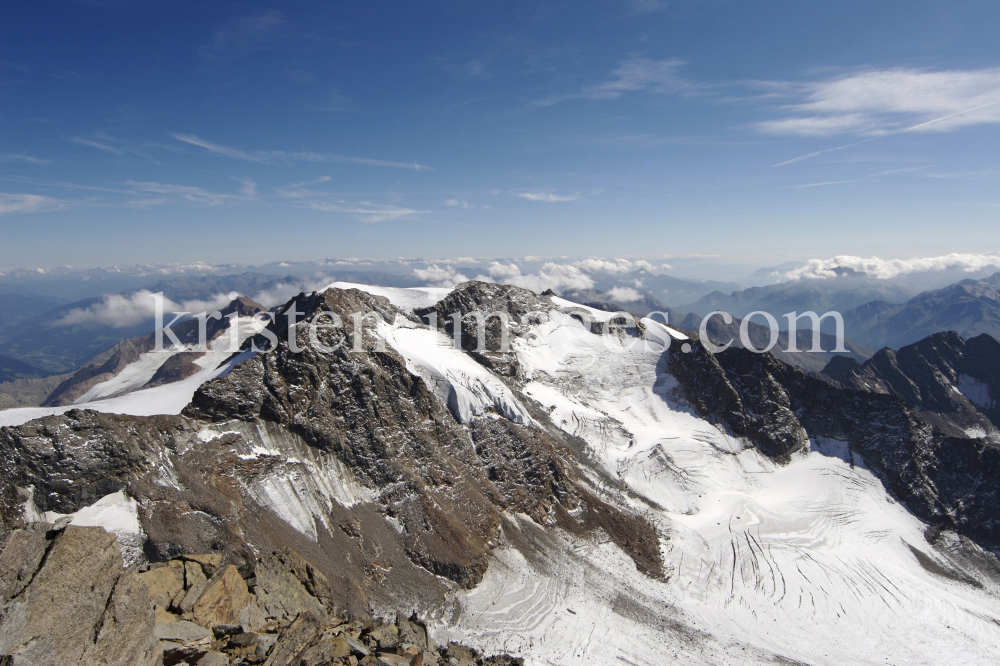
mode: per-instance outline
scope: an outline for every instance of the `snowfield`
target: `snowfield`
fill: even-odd
[[[518,339],[514,347],[531,380],[523,391],[546,409],[557,426],[587,441],[592,457],[632,492],[621,497],[662,529],[667,581],[650,581],[609,539],[583,542],[541,532],[523,516],[511,521],[526,537],[500,552],[476,590],[455,592],[456,617],[441,613],[434,628],[436,639],[463,641],[491,652],[505,650],[526,656],[535,664],[662,664],[672,659],[685,664],[773,663],[776,657],[809,664],[995,664],[1000,650],[1000,589],[990,580],[959,569],[926,543],[923,524],[890,498],[881,484],[840,441],[812,441],[810,449],[783,467],[696,416],[674,398],[675,379],[657,367],[665,341],[647,324],[647,344],[635,337],[591,335],[575,319],[556,313],[528,340]],[[960,578],[979,578],[979,589]]]

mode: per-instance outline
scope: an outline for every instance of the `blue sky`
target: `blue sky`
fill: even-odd
[[[843,254],[897,258],[1000,250],[1000,4],[989,2],[737,2],[702,0],[578,2],[214,2],[82,0],[78,2],[6,2],[0,15],[0,269],[144,262],[305,260],[326,257],[712,256],[714,261],[762,265]]]

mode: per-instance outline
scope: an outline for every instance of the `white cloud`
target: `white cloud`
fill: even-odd
[[[590,258],[578,261],[573,264],[585,271],[595,273],[623,274],[638,269],[644,269],[648,271],[654,270],[654,266],[647,261],[641,259],[633,261],[622,258],[615,258],[608,260],[601,258]]]
[[[284,303],[300,293],[309,293],[324,288],[335,280],[325,275],[320,275],[315,277],[290,282],[280,283],[269,289],[261,291],[250,297],[255,301],[268,308]]]
[[[937,71],[898,68],[860,72],[800,86],[804,98],[798,103],[785,107],[789,117],[758,123],[757,128],[768,133],[819,136],[846,133],[874,135],[906,131],[949,131],[973,125],[1000,122],[1000,68]]]
[[[665,263],[661,265],[661,270],[666,271],[672,270],[672,266],[668,264]]]
[[[505,264],[495,261],[490,263],[489,271],[489,275],[494,278],[501,280],[521,276],[521,272],[518,266],[513,263]]]
[[[0,193],[0,215],[16,213],[37,213],[58,210],[65,207],[66,203],[47,196],[31,194],[24,194]]]
[[[519,193],[516,196],[532,201],[545,202],[566,202],[573,201],[579,198],[579,194],[565,195],[558,195],[546,192],[525,192]]]
[[[629,287],[614,287],[607,292],[608,296],[614,301],[619,302],[631,302],[639,300],[643,296],[636,290]]]
[[[595,272],[600,273],[619,274],[626,273],[632,270],[633,264],[629,260],[623,259],[618,259],[606,260],[602,258],[589,258],[574,263],[575,266],[585,271],[593,273]]]
[[[517,264],[503,264],[499,262],[492,262],[489,269],[490,275],[502,284],[517,286],[539,293],[549,289],[559,293],[565,290],[580,289],[588,289],[594,287],[594,281],[577,267],[572,265],[549,263],[544,264],[536,274],[522,274]]]
[[[85,308],[76,308],[54,323],[58,325],[69,325],[94,324],[107,325],[117,328],[129,327],[148,320],[153,327],[155,314],[153,293],[147,290],[142,290],[126,295],[118,294],[106,295],[100,301]],[[228,294],[219,294],[208,301],[194,300],[178,303],[164,297],[164,312],[189,312],[195,314],[206,311],[210,312],[224,307],[230,301]]]
[[[431,264],[425,269],[414,269],[414,273],[419,279],[427,281],[431,286],[444,287],[450,287],[468,281],[467,277],[453,269],[451,266],[441,267],[436,264]]]
[[[471,207],[468,201],[460,200],[452,198],[444,201],[447,206],[458,207],[465,209],[467,209]]]
[[[956,270],[970,273],[993,268],[1000,268],[1000,254],[965,254],[953,253],[948,255],[924,258],[883,260],[877,257],[865,258],[850,256],[839,256],[828,259],[811,259],[806,265],[796,269],[774,275],[781,280],[791,280],[807,278],[835,278],[838,274],[837,269],[848,269],[881,279],[889,279],[909,274],[935,271]]]
[[[604,83],[585,87],[578,92],[563,94],[555,94],[537,103],[542,106],[549,106],[570,99],[612,99],[620,97],[625,93],[643,91],[661,94],[678,93],[692,94],[700,91],[700,86],[680,76],[678,72],[686,63],[680,59],[660,60],[638,57],[623,61],[613,72],[609,80]],[[648,7],[653,4],[645,1],[643,4]]]

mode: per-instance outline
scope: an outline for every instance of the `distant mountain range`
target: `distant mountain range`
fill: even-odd
[[[623,274],[596,276],[594,290],[606,292],[616,289],[621,290],[633,289],[647,295],[664,304],[674,307],[696,300],[715,292],[732,292],[741,288],[738,283],[706,280],[683,279],[664,274],[655,275],[644,269],[640,269]],[[576,300],[577,292],[569,292],[565,295]]]
[[[851,273],[828,279],[817,278],[805,279],[736,291],[727,295],[719,291],[707,295],[692,303],[678,307],[679,311],[690,312],[703,316],[714,311],[724,311],[735,317],[742,317],[754,311],[768,312],[778,318],[780,328],[787,328],[787,322],[782,315],[791,312],[815,311],[820,314],[831,310],[844,312],[872,301],[880,301],[890,303],[902,303],[914,295],[892,282],[870,277],[863,274]]]
[[[1000,272],[979,281],[965,280],[941,289],[924,292],[903,303],[896,304],[882,300],[875,300],[844,313],[847,336],[851,339],[874,348],[890,347],[896,349],[915,342],[940,331],[955,331],[967,339],[986,333],[1000,340]]]

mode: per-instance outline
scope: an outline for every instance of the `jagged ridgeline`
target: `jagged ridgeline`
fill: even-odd
[[[830,653],[841,663],[884,663],[889,650],[904,661],[922,653],[915,636],[971,652],[973,662],[1000,646],[1000,550],[996,405],[999,344],[945,334],[847,369],[839,359],[824,374],[803,372],[768,355],[735,348],[713,355],[687,334],[647,319],[634,320],[513,287],[471,281],[452,289],[333,288],[298,296],[276,310],[271,325],[196,385],[175,414],[135,399],[46,407],[48,415],[0,428],[3,554],[0,653],[33,665],[56,649],[63,663],[424,663],[470,663],[506,653],[546,663],[661,663],[664,653],[684,663],[811,663]],[[70,583],[53,563],[74,559],[77,578],[107,570],[96,598],[77,590],[85,630],[57,636],[45,600]],[[153,396],[201,377],[202,366],[131,394]],[[78,540],[97,540],[104,560],[79,556]],[[68,395],[97,391],[100,385],[83,376]],[[835,635],[856,630],[860,638],[847,646]],[[884,625],[895,637],[860,629]],[[965,633],[949,632],[947,624],[961,621]]]

